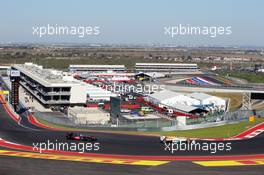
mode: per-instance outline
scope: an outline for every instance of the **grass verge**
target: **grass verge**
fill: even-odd
[[[247,121],[243,121],[235,124],[229,124],[221,126],[207,128],[181,131],[161,132],[160,133],[161,135],[172,136],[190,137],[209,138],[226,138],[237,135],[242,132],[260,123],[264,122],[264,118],[256,118],[254,123],[251,123]]]
[[[225,76],[228,75],[231,77],[234,77],[244,79],[251,83],[264,83],[263,74],[261,73],[247,72],[237,71],[234,71],[230,72],[220,73],[220,74]]]

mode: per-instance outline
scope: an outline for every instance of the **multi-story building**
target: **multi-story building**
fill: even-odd
[[[87,98],[87,88],[86,83],[82,82],[76,80],[71,77],[63,76],[61,72],[49,69],[44,69],[40,66],[30,63],[21,64],[14,65],[10,68],[12,69],[20,71],[20,84],[29,92],[40,102],[45,106],[64,105],[74,106],[77,105],[85,105]]]

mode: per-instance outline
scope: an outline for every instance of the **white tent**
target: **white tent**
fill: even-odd
[[[149,95],[149,100],[157,104],[163,104],[168,106],[172,106],[176,104],[181,104],[190,106],[195,105],[199,105],[200,103],[200,101],[193,98],[187,96],[183,94],[167,90],[163,90]]]
[[[210,95],[203,93],[190,93],[192,94],[188,94],[187,96],[200,101],[200,104],[204,106],[209,105],[214,105],[212,106],[220,109],[225,110],[226,106],[226,100],[215,96]]]

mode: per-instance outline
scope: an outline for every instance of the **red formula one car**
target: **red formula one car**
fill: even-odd
[[[90,142],[94,141],[97,141],[98,139],[96,137],[92,136],[83,135],[79,133],[76,133],[70,132],[66,134],[66,139],[68,140],[72,140],[87,141],[92,141]]]

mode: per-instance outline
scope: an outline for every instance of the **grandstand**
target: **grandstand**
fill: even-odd
[[[124,72],[125,70],[125,66],[123,65],[69,65],[68,71],[69,70],[71,72],[107,72],[111,71],[118,72]]]
[[[192,64],[174,63],[136,63],[135,66],[135,71],[138,72],[160,72],[177,73],[181,73],[194,72],[198,72],[199,70],[197,64]]]

